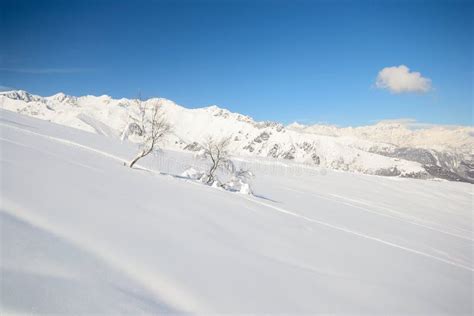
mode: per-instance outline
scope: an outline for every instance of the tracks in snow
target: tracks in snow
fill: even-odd
[[[284,214],[288,215],[310,222],[314,223],[340,231],[346,233],[350,234],[366,239],[370,240],[415,254],[429,258],[441,262],[460,268],[470,271],[474,271],[474,268],[457,262],[452,261],[442,258],[420,251],[400,245],[372,236],[359,232],[352,230],[342,226],[332,224],[302,215],[296,213],[280,207],[261,201],[254,199],[256,198],[244,197],[248,200],[272,209]]]
[[[295,190],[293,189],[284,187],[284,189],[290,191],[298,193],[306,193],[311,195],[322,199],[356,208],[365,212],[371,213],[380,216],[390,218],[409,224],[417,226],[440,233],[448,235],[462,239],[467,240],[472,242],[474,240],[472,238],[430,226],[428,224],[436,225],[435,223],[425,220],[421,221],[417,218],[392,209],[384,206],[374,206],[400,216],[396,216],[389,214],[383,213],[372,209],[355,204],[356,203],[368,206],[373,206],[366,203],[351,199],[341,196],[334,194],[328,194],[330,197],[312,192]],[[462,231],[466,233],[471,233],[467,231],[463,230]],[[461,229],[456,228],[456,230],[461,230]]]

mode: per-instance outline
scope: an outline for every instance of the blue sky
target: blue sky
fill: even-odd
[[[0,86],[22,89],[41,95],[50,95],[60,91],[73,95],[106,94],[116,97],[135,97],[139,89],[145,97],[161,96],[188,107],[199,107],[214,104],[263,120],[310,123],[323,122],[344,126],[369,124],[382,119],[411,118],[428,123],[473,125],[473,1],[235,1],[12,1],[0,0]],[[408,67],[408,73],[419,72],[419,78],[398,76],[390,72],[382,85],[377,86],[376,79],[382,69],[401,65]],[[427,80],[429,87],[422,91],[406,82],[410,78]],[[393,84],[408,88],[399,92]]]

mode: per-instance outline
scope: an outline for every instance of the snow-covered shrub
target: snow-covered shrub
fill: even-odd
[[[250,181],[254,176],[250,171],[242,169],[240,169],[234,172],[232,177],[229,181],[221,186],[227,190],[234,191],[244,194],[252,194],[252,190],[251,188]]]
[[[247,183],[243,183],[240,188],[239,193],[248,195],[252,194],[252,191],[249,184]]]

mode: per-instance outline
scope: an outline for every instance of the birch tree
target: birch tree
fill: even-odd
[[[232,173],[235,171],[235,167],[233,163],[230,158],[228,147],[230,143],[231,137],[226,137],[219,140],[209,137],[202,146],[203,147],[202,156],[206,159],[210,161],[210,165],[208,170],[206,174],[205,181],[208,184],[212,184],[216,179],[216,172],[219,170],[223,170]]]
[[[137,103],[139,111],[137,116],[131,116],[132,120],[138,125],[141,131],[141,135],[142,139],[140,145],[140,150],[133,160],[128,164],[131,169],[135,164],[137,162],[144,157],[157,150],[160,143],[165,136],[170,133],[171,127],[166,119],[160,106],[156,104],[148,105],[137,98]]]

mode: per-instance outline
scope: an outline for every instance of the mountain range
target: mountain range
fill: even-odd
[[[369,126],[341,128],[327,125],[303,125],[295,123],[286,126],[276,122],[256,121],[250,117],[215,106],[193,109],[189,109],[163,98],[152,98],[141,102],[148,106],[161,106],[163,114],[172,126],[172,133],[165,139],[163,146],[169,149],[189,151],[199,151],[203,142],[209,137],[217,138],[228,137],[232,139],[230,150],[234,156],[287,161],[321,168],[327,168],[378,175],[408,177],[423,179],[441,179],[474,183],[474,128],[463,126],[414,125],[409,121],[384,121]],[[109,96],[71,96],[61,93],[46,97],[31,94],[21,90],[0,92],[0,108],[113,138],[122,138],[133,133],[130,122],[130,114],[138,111],[138,99],[114,99]],[[130,141],[137,140],[133,136]]]

